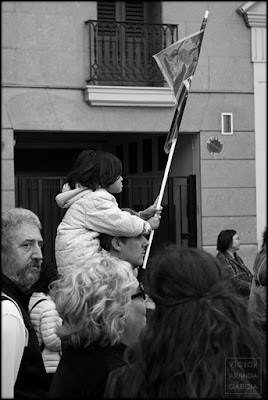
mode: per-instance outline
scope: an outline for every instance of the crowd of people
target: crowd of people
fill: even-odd
[[[56,198],[57,204],[68,209],[58,228],[55,243],[55,263],[43,263],[42,247],[43,243],[41,223],[37,215],[28,209],[16,208],[5,211],[2,215],[2,398],[176,398],[216,398],[235,397],[266,398],[266,279],[267,273],[266,250],[266,228],[264,233],[262,246],[256,257],[252,274],[237,253],[240,247],[240,240],[235,230],[222,230],[217,239],[217,257],[197,248],[182,249],[177,245],[168,245],[150,258],[141,280],[140,273],[148,242],[147,235],[160,224],[162,207],[157,208],[156,203],[144,210],[120,209],[112,193],[119,193],[122,189],[122,163],[111,153],[84,151],[79,156],[62,191]]]

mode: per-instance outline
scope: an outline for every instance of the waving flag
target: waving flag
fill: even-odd
[[[172,140],[177,137],[182,116],[188,96],[192,78],[195,72],[199,57],[202,42],[205,28],[208,16],[208,11],[206,11],[202,24],[201,29],[197,32],[186,37],[174,43],[165,49],[153,56],[155,59],[165,79],[172,90],[176,106],[176,109],[169,134],[164,147],[165,153],[169,152]]]
[[[157,202],[157,208],[161,205],[170,168],[177,140],[180,125],[187,100],[192,80],[197,64],[199,56],[205,28],[208,16],[208,10],[205,14],[200,31],[197,32],[189,36],[174,43],[170,46],[153,56],[162,72],[163,75],[173,92],[176,106],[175,112],[169,133],[167,136],[164,148],[165,152],[169,154]],[[149,237],[149,241],[145,255],[142,268],[146,269],[146,267],[155,230],[152,230]]]

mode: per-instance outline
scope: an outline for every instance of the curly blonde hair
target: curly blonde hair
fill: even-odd
[[[65,274],[51,284],[50,289],[50,294],[56,305],[56,308],[63,322],[62,326],[58,327],[57,333],[63,342],[75,348],[82,347],[86,347],[93,343],[95,343],[101,346],[114,345],[120,342],[124,328],[125,320],[128,314],[131,301],[131,295],[130,288],[134,286],[137,281],[133,274],[132,268],[129,263],[110,256],[96,256],[87,261],[83,266],[75,268],[70,272]]]

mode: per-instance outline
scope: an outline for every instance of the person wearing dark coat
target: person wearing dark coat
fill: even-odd
[[[239,250],[241,242],[236,231],[231,229],[221,231],[217,239],[217,247],[218,253],[216,257],[225,270],[225,272],[230,278],[237,292],[248,300],[250,292],[253,276],[253,275],[243,262],[242,258],[237,255],[237,251]]]

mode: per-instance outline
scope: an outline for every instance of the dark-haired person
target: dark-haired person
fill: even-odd
[[[50,298],[50,290],[49,285],[58,278],[57,268],[54,263],[43,263],[38,281],[34,284],[32,288],[34,291],[30,299],[29,306],[30,317],[38,338],[46,371],[50,380],[51,381],[60,361],[61,353],[61,341],[56,332],[57,326],[61,325],[61,320],[56,309],[54,301]]]
[[[242,258],[237,255],[237,252],[240,248],[240,239],[236,231],[231,229],[226,230],[222,230],[217,238],[217,247],[218,253],[216,257],[223,267],[225,271],[230,277],[234,285],[237,292],[243,296],[247,299],[249,298],[253,275],[243,262]]]
[[[265,366],[265,355],[264,338],[260,331],[255,328],[248,317],[245,302],[235,291],[229,280],[225,276],[223,270],[215,257],[199,249],[181,249],[174,244],[152,257],[146,270],[146,277],[148,292],[156,306],[138,341],[126,351],[127,366],[120,367],[110,373],[104,397],[113,398],[148,398],[152,399],[175,398],[224,398],[227,390],[236,387],[251,397],[260,398],[261,387],[258,383],[255,387],[249,374],[245,373],[243,363],[226,362],[227,359],[260,358]]]
[[[1,258],[2,275],[1,280],[2,287],[1,306],[1,331],[2,335],[1,358],[2,363],[1,372],[1,398],[17,398],[22,399],[45,398],[49,389],[49,381],[44,366],[37,336],[29,316],[28,306],[32,291],[32,287],[39,278],[43,257],[42,253],[43,239],[41,233],[41,223],[37,215],[28,209],[20,208],[13,208],[2,213]]]
[[[131,215],[127,212],[120,209],[113,194],[122,192],[122,168],[121,161],[114,155],[108,152],[88,150],[84,150],[80,154],[73,168],[68,176],[68,184],[64,185],[62,193],[56,196],[57,203],[61,208],[68,208],[62,220],[58,227],[55,244],[55,254],[58,271],[61,275],[70,265],[75,266],[81,265],[92,256],[101,252],[98,237],[100,233],[104,233],[114,236],[121,236],[134,237],[145,233],[149,234],[151,230],[159,227],[160,220],[159,215],[154,215],[147,220],[145,220],[136,215]],[[154,206],[156,212],[156,206]]]

